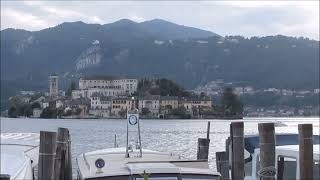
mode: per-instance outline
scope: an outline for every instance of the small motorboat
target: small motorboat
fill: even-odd
[[[77,157],[78,173],[78,179],[83,180],[213,180],[221,178],[220,173],[216,172],[209,168],[207,160],[183,160],[178,156],[171,153],[166,153],[144,149],[142,149],[141,142],[140,132],[139,115],[137,109],[132,108],[127,114],[127,140],[126,147],[118,149],[116,141],[114,148],[105,149],[84,153]],[[137,141],[130,141],[129,129],[131,129],[130,133],[134,133],[137,137]]]
[[[0,145],[1,151],[1,172],[0,170],[1,177],[10,177],[10,180],[35,180],[35,169],[38,165],[39,143],[39,134],[31,133],[1,133],[1,141]]]

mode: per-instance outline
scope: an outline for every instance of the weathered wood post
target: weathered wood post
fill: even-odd
[[[222,180],[228,180],[230,179],[229,174],[229,170],[228,153],[226,152],[216,152],[216,163],[217,171],[220,172],[221,176],[222,176]]]
[[[58,128],[57,143],[56,155],[55,162],[55,170],[54,174],[55,180],[64,180],[64,172],[66,167],[66,163],[67,159],[66,158],[68,142],[68,138],[69,133],[68,129],[64,128]]]
[[[208,121],[207,128],[207,139],[210,139],[210,121]]]
[[[66,168],[64,174],[64,179],[67,180],[72,180],[72,161],[71,146],[71,137],[69,132],[68,131],[67,151],[66,156],[67,154],[66,158],[67,162],[66,160]]]
[[[55,160],[54,160],[56,153],[56,143],[57,133],[55,132],[40,131],[40,138],[39,157],[38,176],[38,180],[54,180],[54,164]]]
[[[276,176],[275,161],[276,160],[275,155],[275,128],[274,123],[260,123],[258,124],[259,136],[260,158],[260,169],[258,173],[259,176],[260,174],[260,179],[263,180],[274,180]]]
[[[243,180],[244,178],[244,123],[242,122],[232,122],[230,126],[231,133],[232,149],[232,154],[231,152],[232,160],[231,164],[232,170],[231,172],[232,176],[232,180]]]
[[[210,141],[209,137],[210,131],[210,122],[209,120],[207,127],[207,138],[198,138],[198,142],[197,159],[200,160],[208,160],[209,150],[209,145]]]
[[[230,135],[226,140],[225,144],[226,148],[225,146],[226,149],[225,150],[227,154],[228,169],[229,172],[231,166],[230,165],[230,156],[231,158],[230,152],[231,154],[230,148],[229,148],[231,144],[231,140]]]
[[[313,180],[313,129],[312,124],[300,124],[298,125],[299,137],[299,164],[300,176],[300,180]]]

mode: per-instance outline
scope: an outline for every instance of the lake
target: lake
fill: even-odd
[[[117,134],[117,141],[120,147],[125,147],[126,139],[126,120],[122,120],[116,119],[112,120],[92,119],[93,120],[85,119],[26,119],[19,119],[1,118],[1,133],[28,132],[39,133],[40,130],[51,131],[57,131],[57,127],[64,127],[69,129],[71,136],[72,144],[73,168],[76,168],[75,158],[82,153],[99,149],[114,147],[114,135]],[[206,137],[206,132],[207,120],[140,120],[141,128],[142,148],[166,152],[171,152],[180,156],[185,159],[196,159],[197,141],[198,137]],[[298,133],[298,123],[312,123],[314,128],[314,134],[319,134],[319,118],[243,118],[245,135],[258,134],[258,123],[280,121],[286,124],[286,127],[276,127],[276,133]],[[225,150],[225,140],[229,135],[229,126],[232,120],[211,120],[210,147],[209,162],[210,168],[215,168],[215,152]]]

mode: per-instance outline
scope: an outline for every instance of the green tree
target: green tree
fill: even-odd
[[[79,114],[83,111],[82,110],[81,108],[76,108],[75,114],[77,115],[81,115]]]
[[[141,111],[141,115],[148,115],[150,112],[151,111],[147,108],[142,108]]]
[[[188,114],[185,108],[183,107],[185,106],[181,106],[179,107],[171,110],[170,116],[171,115],[184,119],[186,119],[191,118],[190,114]]]
[[[72,96],[72,91],[76,89],[76,83],[73,81],[72,81],[69,88],[68,89],[66,93],[67,96]]]
[[[29,117],[33,115],[33,110],[31,106],[31,105],[28,104],[21,107],[23,107],[23,116]]]
[[[16,107],[13,106],[12,105],[8,111],[8,116],[11,118],[16,118],[17,116],[17,111]]]
[[[225,115],[229,116],[242,115],[243,111],[243,105],[241,101],[240,101],[238,97],[233,91],[233,89],[228,87],[229,88],[225,88],[223,93],[221,101],[221,105]]]
[[[32,104],[31,107],[32,109],[39,108],[40,110],[41,107],[39,103],[37,102],[36,102]]]
[[[51,118],[55,119],[53,118],[57,118],[58,114],[57,109],[55,108],[46,107],[45,110],[44,108],[40,116],[42,118],[47,118],[47,119]]]
[[[127,111],[123,109],[124,110],[120,110],[118,113],[119,116],[123,118],[125,117]]]

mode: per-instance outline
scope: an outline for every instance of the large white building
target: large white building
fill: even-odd
[[[73,98],[86,97],[90,98],[93,94],[97,93],[101,94],[105,96],[115,96],[130,95],[135,92],[136,92],[138,85],[138,81],[137,79],[121,77],[107,76],[89,76],[81,78],[80,77],[79,84],[79,90],[75,90],[72,94]]]

